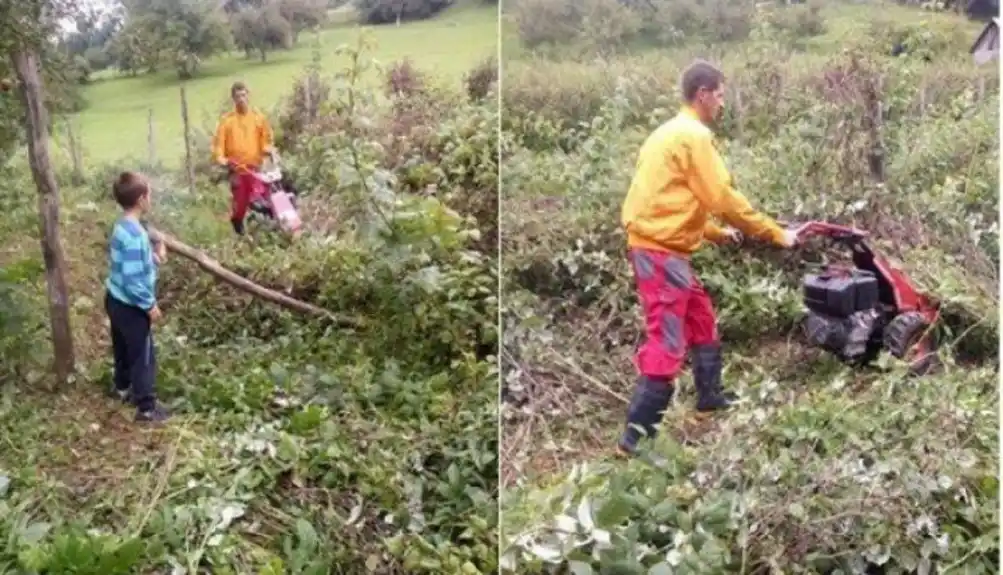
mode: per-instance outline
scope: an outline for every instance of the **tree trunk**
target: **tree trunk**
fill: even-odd
[[[25,108],[25,123],[31,171],[37,188],[40,217],[41,244],[45,268],[51,330],[54,353],[54,367],[57,383],[63,387],[74,370],[75,362],[69,307],[68,287],[66,280],[66,263],[59,232],[59,199],[57,182],[50,162],[49,149],[48,117],[45,109],[42,82],[39,72],[37,54],[32,50],[21,47],[11,58],[19,81],[21,98]]]

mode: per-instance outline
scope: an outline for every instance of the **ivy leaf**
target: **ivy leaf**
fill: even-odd
[[[648,575],[673,575],[674,572],[671,565],[667,562],[663,561],[649,568]]]

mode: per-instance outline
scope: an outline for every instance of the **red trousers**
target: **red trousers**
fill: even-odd
[[[712,302],[699,279],[695,275],[688,259],[673,254],[634,248],[630,252],[638,291],[645,317],[646,337],[635,358],[636,367],[643,376],[673,379],[682,369],[687,352],[691,346],[718,344],[717,322]]]
[[[251,201],[259,195],[264,194],[264,184],[258,180],[250,173],[238,172],[233,175],[230,179],[231,195],[231,221],[243,221],[247,214]]]

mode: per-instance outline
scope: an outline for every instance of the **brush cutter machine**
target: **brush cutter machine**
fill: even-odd
[[[269,221],[275,221],[283,231],[295,237],[300,233],[301,221],[296,208],[296,195],[284,179],[277,156],[272,155],[272,162],[263,169],[257,170],[235,164],[229,167],[239,177],[253,177],[257,184],[253,188],[249,204],[249,211],[262,217]]]
[[[813,237],[824,237],[851,250],[853,265],[831,264],[818,273],[805,275],[803,282],[804,303],[808,311],[803,321],[804,332],[810,344],[828,351],[850,364],[864,366],[875,360],[882,349],[910,363],[912,372],[918,375],[924,375],[940,365],[931,328],[938,319],[939,309],[937,303],[919,291],[906,275],[877,253],[865,241],[867,232],[853,228],[822,222],[810,222],[794,227],[800,241]]]

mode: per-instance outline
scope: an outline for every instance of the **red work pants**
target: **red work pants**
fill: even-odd
[[[718,344],[717,322],[711,299],[694,273],[688,259],[674,254],[635,248],[630,251],[638,291],[645,317],[646,336],[634,359],[640,374],[649,377],[672,379],[681,371],[688,350],[693,346]]]
[[[230,179],[231,195],[231,212],[230,217],[232,222],[242,222],[246,217],[251,201],[258,195],[263,193],[264,184],[255,178],[253,174],[243,172],[239,172],[232,175]]]

